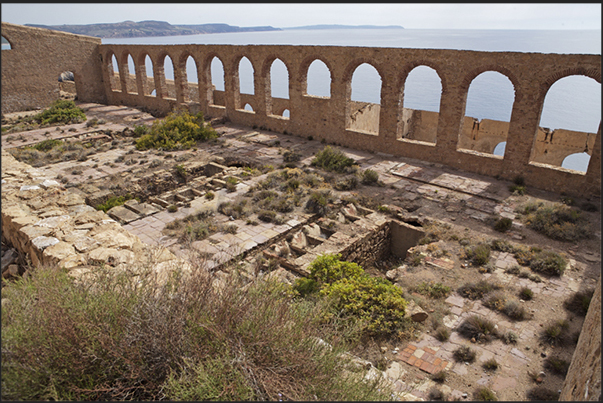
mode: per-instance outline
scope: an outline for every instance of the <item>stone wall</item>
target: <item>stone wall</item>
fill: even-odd
[[[118,223],[103,212],[88,206],[80,195],[70,191],[54,180],[41,174],[40,170],[18,161],[3,149],[1,162],[2,166],[2,237],[10,244],[20,251],[27,254],[35,267],[46,267],[50,265],[58,265],[70,271],[74,276],[85,273],[92,267],[104,264],[121,270],[152,269],[162,278],[169,270],[186,269],[190,265],[175,257],[168,249],[153,248],[144,243],[136,236],[131,234]]]
[[[79,101],[106,103],[105,86],[101,78],[102,74],[99,49],[102,39],[43,29],[26,27],[2,22],[2,36],[8,40],[11,46],[11,50],[2,50],[1,65],[2,82],[1,89],[1,109],[3,113],[43,108],[60,97],[59,76],[62,72],[69,71],[74,73],[77,96]]]
[[[353,148],[414,158],[446,165],[467,171],[510,180],[523,175],[527,186],[579,196],[599,196],[601,189],[600,128],[589,143],[590,163],[586,174],[544,164],[534,157],[541,113],[547,91],[559,79],[573,75],[584,75],[601,83],[601,56],[597,55],[462,51],[457,50],[380,48],[332,46],[238,45],[98,45],[98,40],[89,38],[91,46],[79,46],[82,37],[2,23],[2,32],[15,48],[5,52],[19,52],[23,44],[14,40],[28,31],[31,42],[42,43],[37,49],[59,49],[62,45],[56,38],[70,38],[78,54],[66,51],[29,53],[28,64],[22,56],[18,64],[36,72],[42,66],[60,65],[69,56],[90,67],[86,76],[81,66],[63,66],[56,71],[69,70],[75,72],[79,98],[83,100],[81,88],[104,86],[104,93],[96,91],[97,98],[89,101],[136,106],[163,116],[178,106],[188,107],[192,111],[201,111],[208,117],[225,117],[234,123],[318,139]],[[459,146],[460,134],[467,130],[465,112],[469,86],[474,78],[486,71],[500,72],[513,83],[515,96],[506,137],[506,151],[503,158]],[[405,123],[402,101],[405,81],[411,71],[421,65],[433,68],[441,79],[442,89],[435,135],[430,135],[433,143],[402,138]],[[381,78],[381,100],[370,109],[376,115],[357,129],[352,118],[357,110],[351,98],[351,82],[355,68],[366,62],[375,67]],[[317,58],[326,64],[331,74],[330,97],[307,96],[307,75],[310,64]],[[289,79],[289,99],[272,98],[270,87],[270,67],[277,57],[286,65]],[[8,100],[26,99],[27,91],[16,91],[9,86],[15,75],[15,62],[6,63],[14,76],[7,74],[3,56],[3,112],[27,105]],[[248,58],[254,69],[254,95],[239,94],[238,63],[244,57]],[[211,63],[214,57],[220,59],[224,65],[225,91],[216,91],[211,82]],[[31,88],[43,88],[51,77],[27,73],[17,79]],[[198,91],[191,91],[185,65],[189,56],[196,62]],[[157,95],[151,97],[144,60],[148,54],[153,64],[153,80]],[[167,56],[174,66],[174,86],[166,79],[163,66]],[[114,74],[111,60],[115,54],[121,74]],[[128,72],[128,55],[133,57],[135,72]],[[252,106],[253,112],[242,110],[246,102]],[[285,109],[290,110],[290,119],[281,115]],[[128,77],[135,75],[135,86]],[[432,134],[434,125],[433,119],[429,125]]]
[[[601,401],[601,279],[599,278],[597,286],[589,307],[567,375],[565,379],[559,401]]]

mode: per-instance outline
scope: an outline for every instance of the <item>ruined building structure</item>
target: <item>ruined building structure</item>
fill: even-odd
[[[224,117],[233,123],[322,140],[328,143],[369,151],[408,157],[508,180],[521,176],[529,187],[584,197],[601,193],[601,128],[595,133],[543,129],[539,124],[545,98],[550,87],[565,76],[582,75],[601,83],[601,55],[531,53],[329,46],[244,45],[126,45],[104,44],[97,38],[21,26],[2,22],[2,36],[10,43],[10,50],[2,51],[2,113],[45,107],[59,97],[59,76],[65,72],[73,73],[78,101],[133,106],[161,116],[177,108],[184,108],[193,113],[200,111],[207,117]],[[589,400],[600,393],[600,375],[600,294],[597,290],[584,326],[561,397],[568,400]],[[487,70],[502,73],[514,86],[514,99],[510,121],[478,120],[465,116],[467,95],[472,80]],[[417,66],[428,66],[437,72],[442,84],[439,113],[405,109],[403,99],[405,81],[411,71]],[[374,66],[381,79],[380,104],[351,101],[351,84],[354,71],[364,63]],[[323,61],[330,73],[330,96],[312,96],[307,93],[308,70],[314,60]],[[288,72],[288,98],[272,97],[270,70],[273,62],[278,59],[283,62]],[[254,94],[241,93],[239,83],[239,63],[245,56],[253,67]],[[576,152],[587,152],[591,157],[586,173],[559,167],[564,158]],[[224,66],[224,92],[212,86],[211,63],[217,57]],[[189,56],[195,61],[198,82],[190,82],[185,67]],[[174,66],[174,80],[165,79],[164,64],[168,57]],[[505,140],[507,145],[504,157],[492,154],[495,146]],[[145,62],[148,55],[154,70],[147,73]],[[136,71],[128,71],[130,56]]]

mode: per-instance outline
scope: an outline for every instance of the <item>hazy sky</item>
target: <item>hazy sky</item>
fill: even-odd
[[[601,4],[586,3],[576,4],[572,3],[532,4],[515,3],[505,4],[423,3],[419,4],[369,3],[289,3],[285,4],[261,3],[177,3],[171,4],[145,3],[81,3],[77,4],[67,3],[1,3],[1,21],[19,24],[42,24],[46,25],[85,24],[151,20],[167,21],[172,24],[191,24],[222,23],[243,27],[258,26],[289,27],[320,24],[369,25],[399,25],[411,29],[601,29]]]

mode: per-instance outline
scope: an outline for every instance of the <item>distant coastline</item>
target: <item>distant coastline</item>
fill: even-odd
[[[219,33],[256,32],[268,31],[301,30],[350,29],[405,29],[401,26],[349,25],[316,25],[282,28],[277,28],[270,26],[241,27],[218,23],[191,25],[173,25],[167,22],[161,21],[142,21],[138,22],[130,21],[126,21],[117,23],[71,25],[54,25],[26,24],[26,26],[53,30],[103,38],[123,38],[169,36],[191,35]]]

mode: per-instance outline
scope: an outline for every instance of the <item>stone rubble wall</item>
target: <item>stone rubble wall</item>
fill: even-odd
[[[10,244],[20,251],[26,253],[35,267],[45,267],[51,265],[58,265],[69,270],[75,275],[84,273],[95,266],[106,265],[119,269],[152,269],[162,278],[171,270],[190,270],[189,265],[166,249],[150,247],[131,234],[106,214],[87,205],[81,196],[66,189],[56,181],[44,176],[41,171],[17,160],[6,151],[2,150],[2,236]]]
[[[581,330],[579,339],[568,370],[559,399],[559,401],[601,401],[601,279],[599,278],[598,283],[593,296],[583,325]]]

